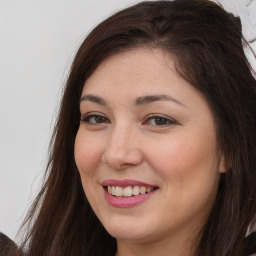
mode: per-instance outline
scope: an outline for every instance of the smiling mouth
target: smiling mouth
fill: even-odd
[[[154,190],[159,189],[156,187],[136,186],[128,186],[124,187],[116,186],[104,186],[104,189],[111,195],[117,197],[124,197],[124,198],[128,197],[132,197],[140,195],[143,195],[151,192]]]
[[[104,190],[105,194],[105,198],[108,203],[113,207],[118,208],[132,208],[136,206],[140,205],[149,200],[155,193],[159,188],[158,186],[150,184],[145,183],[137,180],[129,179],[119,180],[113,179],[109,179],[102,182],[102,186]]]

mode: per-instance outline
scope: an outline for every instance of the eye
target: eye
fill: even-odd
[[[110,121],[105,117],[101,115],[92,114],[88,114],[81,118],[81,120],[82,122],[90,124],[95,125],[106,123],[110,123]]]
[[[153,116],[148,116],[146,120],[143,124],[147,124],[155,126],[165,126],[177,124],[178,123],[174,120],[170,118],[164,116],[158,115],[151,115]]]

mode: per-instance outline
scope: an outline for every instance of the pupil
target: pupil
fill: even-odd
[[[97,117],[95,117],[96,124],[97,123],[103,123],[104,122],[104,118],[99,116]]]
[[[166,123],[166,122],[165,118],[158,117],[155,119],[155,123],[158,125],[165,125]]]

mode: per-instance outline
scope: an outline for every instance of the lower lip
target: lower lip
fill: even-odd
[[[144,202],[150,198],[157,190],[154,190],[148,193],[130,197],[121,197],[113,196],[110,194],[105,190],[105,197],[108,203],[112,206],[120,208],[127,208],[136,206]]]

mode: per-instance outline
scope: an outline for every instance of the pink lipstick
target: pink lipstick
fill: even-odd
[[[158,187],[155,185],[148,184],[140,181],[128,179],[122,180],[108,179],[110,180],[107,180],[103,181],[102,185],[104,188],[105,193],[105,197],[108,203],[112,206],[122,208],[127,208],[135,206],[140,204],[146,201],[147,200],[157,191]]]

